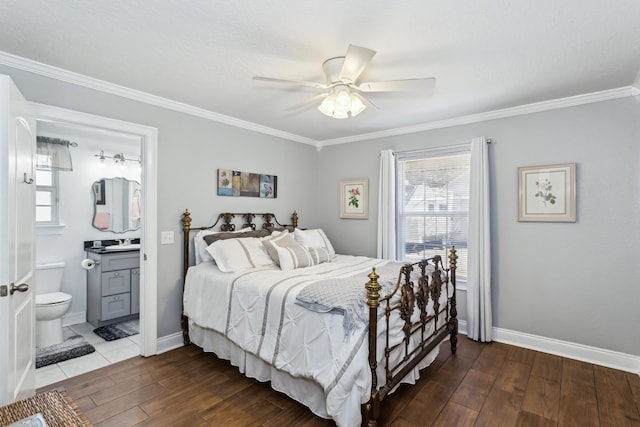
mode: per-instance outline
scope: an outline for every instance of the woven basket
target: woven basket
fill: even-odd
[[[34,396],[8,405],[0,408],[0,426],[9,425],[37,413],[41,413],[48,427],[81,427],[92,426],[77,406],[64,390],[52,390]]]

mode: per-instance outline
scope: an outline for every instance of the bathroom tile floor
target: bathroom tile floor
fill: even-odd
[[[65,339],[75,335],[82,335],[90,344],[94,346],[96,351],[87,355],[54,364],[37,369],[35,375],[36,388],[38,388],[75,376],[130,358],[140,355],[139,340],[139,335],[135,335],[128,337],[112,341],[107,341],[93,333],[94,326],[88,323],[82,323],[63,328]]]

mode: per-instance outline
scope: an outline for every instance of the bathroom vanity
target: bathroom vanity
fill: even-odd
[[[139,313],[140,265],[140,254],[139,249],[107,250],[103,248],[86,248],[87,258],[93,260],[96,266],[87,270],[87,321],[96,327],[116,323],[138,317]]]

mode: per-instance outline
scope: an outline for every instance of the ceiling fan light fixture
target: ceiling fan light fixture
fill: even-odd
[[[336,110],[333,115],[332,117],[336,119],[345,119],[350,117],[348,113],[349,112],[345,112]]]
[[[359,97],[350,92],[348,86],[344,85],[339,85],[328,95],[323,99],[322,103],[318,106],[318,110],[325,115],[337,119],[345,119],[350,117],[354,117],[362,112],[366,107],[366,106]]]
[[[357,96],[351,95],[351,116],[354,117],[359,114],[366,109],[366,105]]]
[[[338,109],[342,111],[349,111],[351,107],[351,96],[348,91],[341,91],[337,94],[336,99],[336,109]]]
[[[336,96],[333,92],[323,99],[322,103],[318,106],[318,110],[322,113],[326,115],[326,116],[333,117],[333,113],[335,108],[335,100]]]

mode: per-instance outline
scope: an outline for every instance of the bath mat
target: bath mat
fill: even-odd
[[[85,338],[79,335],[75,335],[67,339],[62,343],[47,347],[36,349],[36,368],[38,368],[57,363],[63,361],[83,356],[94,352],[95,348],[87,342]]]
[[[137,319],[128,321],[116,324],[99,327],[93,330],[93,332],[102,338],[107,341],[111,341],[123,338],[140,333],[139,332],[139,319]]]

